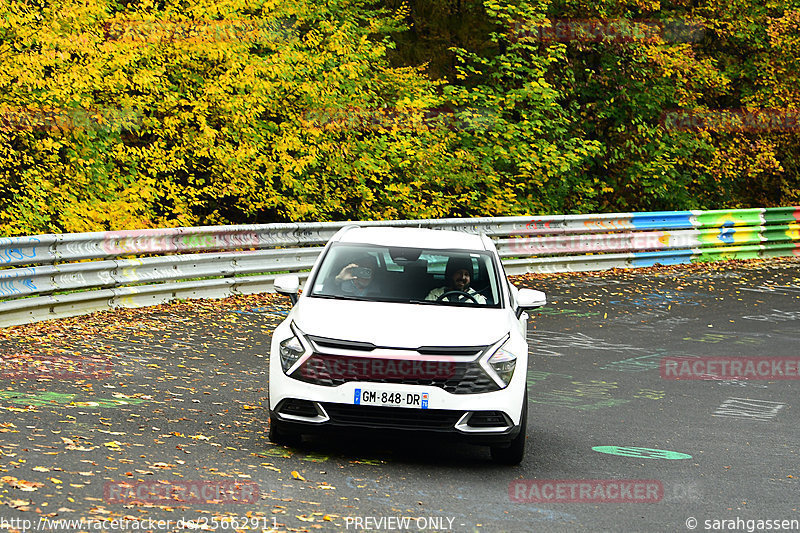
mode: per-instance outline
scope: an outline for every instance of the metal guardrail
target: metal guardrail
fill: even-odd
[[[324,245],[339,229],[354,222],[333,222],[173,228],[0,238],[0,327],[87,313],[110,308],[154,305],[176,299],[195,298],[219,298],[233,295],[272,291],[276,272],[297,272],[303,279]],[[485,233],[494,238],[508,275],[541,272],[586,271],[731,259],[800,256],[800,206],[781,208],[520,217],[356,222],[363,226],[423,227]]]

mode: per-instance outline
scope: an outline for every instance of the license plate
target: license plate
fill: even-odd
[[[354,405],[373,405],[423,409],[428,409],[429,394],[425,392],[408,393],[368,388],[369,389],[356,388],[354,394]]]

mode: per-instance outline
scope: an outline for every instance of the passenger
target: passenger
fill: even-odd
[[[378,270],[377,260],[372,255],[366,254],[361,256],[343,268],[334,279],[342,294],[356,296],[365,296],[369,294],[373,294],[377,292],[377,288],[372,282]]]
[[[456,302],[468,302],[472,303],[474,299],[478,304],[485,305],[487,302],[486,298],[473,289],[468,287],[473,277],[473,271],[472,260],[467,257],[450,257],[446,266],[445,275],[447,286],[434,289],[429,292],[425,299],[436,301],[445,294],[451,293],[444,297],[445,300]]]

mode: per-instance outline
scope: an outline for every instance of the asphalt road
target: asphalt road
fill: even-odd
[[[142,310],[125,310],[1,330],[2,377],[0,384],[0,531],[125,531],[243,530],[270,531],[684,531],[757,530],[778,529],[776,520],[800,520],[799,381],[775,374],[793,369],[778,357],[800,357],[800,265],[796,259],[592,274],[532,276],[517,283],[546,291],[551,302],[530,320],[529,417],[527,457],[519,467],[497,467],[485,448],[432,443],[412,437],[404,440],[355,437],[307,440],[299,449],[276,446],[267,441],[267,358],[271,331],[287,312],[289,301],[277,296],[242,297],[221,302],[186,302]],[[722,363],[733,357],[772,358],[760,379],[710,379],[694,361]]]

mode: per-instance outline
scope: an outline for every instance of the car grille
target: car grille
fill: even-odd
[[[408,429],[448,430],[453,428],[463,414],[462,412],[445,410],[429,409],[418,409],[376,406],[362,406],[328,403],[321,404],[330,418],[331,422],[347,425],[371,427],[395,428]]]
[[[290,376],[295,379],[318,385],[334,387],[353,381],[379,383],[399,383],[440,388],[452,394],[473,394],[490,392],[500,390],[497,385],[484,371],[477,362],[435,361],[414,361],[384,358],[330,355],[314,353]]]

